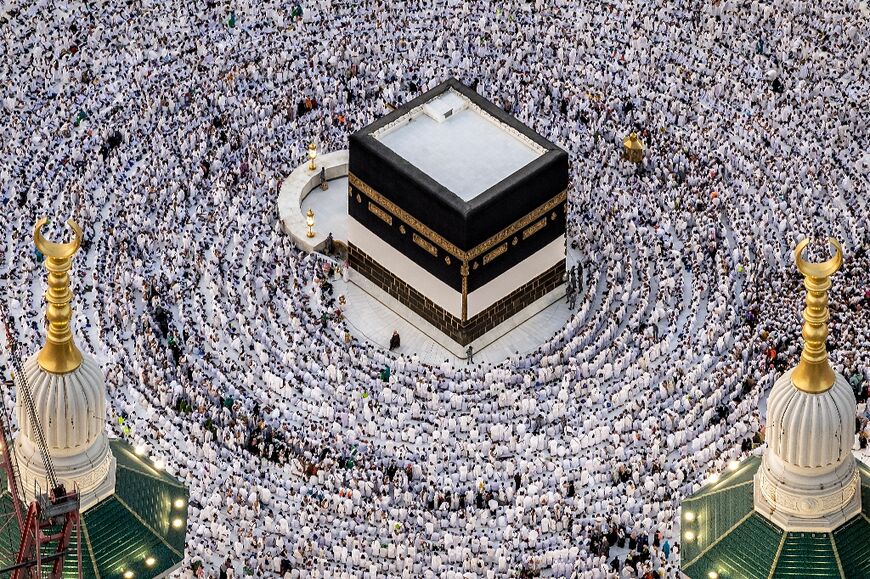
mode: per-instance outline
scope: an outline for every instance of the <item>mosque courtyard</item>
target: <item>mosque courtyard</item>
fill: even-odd
[[[775,381],[800,359],[804,280],[795,268],[794,247],[808,237],[810,259],[828,259],[825,237],[842,242],[844,264],[832,279],[827,352],[856,395],[853,454],[868,462],[870,351],[870,161],[866,95],[870,78],[870,10],[866,2],[589,2],[581,0],[478,2],[453,0],[264,2],[154,2],[46,3],[0,3],[2,127],[0,195],[3,217],[0,287],[20,344],[31,354],[43,343],[45,276],[31,236],[36,219],[48,215],[47,237],[61,239],[68,216],[83,226],[84,242],[72,265],[73,326],[79,348],[94,356],[107,380],[106,427],[110,438],[121,439],[186,487],[186,546],[171,577],[412,578],[530,577],[678,579],[684,554],[699,551],[681,544],[681,501],[742,465],[756,464],[765,448],[767,398]],[[348,136],[450,77],[457,78],[569,154],[566,254],[580,272],[574,308],[561,298],[466,361],[343,275],[343,261],[300,248],[283,224],[277,200],[285,179],[309,161],[307,144],[316,142],[320,158],[348,148]],[[300,224],[313,208],[316,230],[341,240],[348,181],[339,177],[298,202]],[[626,161],[622,141],[634,131],[646,146],[642,163]],[[15,391],[6,388],[2,401],[14,416]],[[469,185],[475,193],[489,182],[479,174]],[[403,336],[400,348],[388,349],[393,330]],[[10,372],[5,340],[0,361]]]

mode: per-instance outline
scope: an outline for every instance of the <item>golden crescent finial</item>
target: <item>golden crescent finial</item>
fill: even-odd
[[[835,250],[834,255],[826,261],[822,262],[809,262],[803,259],[802,254],[804,250],[809,244],[809,238],[804,238],[797,246],[795,250],[795,259],[798,270],[805,276],[821,279],[829,277],[835,273],[841,266],[843,261],[841,244],[833,238],[828,238],[828,242]]]
[[[835,250],[834,256],[823,262],[809,262],[803,259],[802,254],[810,240],[806,238],[797,245],[795,252],[796,266],[804,276],[804,285],[807,291],[805,308],[803,312],[803,320],[802,335],[804,343],[800,361],[792,373],[791,380],[795,387],[805,392],[815,394],[827,391],[835,384],[836,374],[830,366],[826,349],[829,316],[828,303],[828,291],[831,286],[830,277],[843,265],[842,249],[838,241],[828,237],[828,241]]]
[[[82,354],[75,345],[71,326],[72,314],[71,302],[73,297],[70,287],[70,279],[68,273],[71,266],[72,258],[79,249],[83,237],[81,229],[71,218],[67,223],[74,233],[73,240],[62,244],[50,242],[43,237],[41,230],[48,220],[45,216],[37,221],[33,235],[35,245],[45,257],[44,265],[48,271],[47,288],[45,293],[46,307],[45,317],[48,323],[46,330],[46,342],[37,355],[37,360],[41,368],[49,373],[60,374],[72,372],[82,364]]]
[[[33,235],[35,245],[43,255],[56,259],[67,259],[72,257],[78,250],[81,244],[82,238],[82,231],[78,224],[72,219],[67,220],[67,224],[74,233],[73,239],[69,242],[61,244],[46,240],[42,234],[41,229],[48,221],[48,217],[43,217],[38,220],[35,226]]]

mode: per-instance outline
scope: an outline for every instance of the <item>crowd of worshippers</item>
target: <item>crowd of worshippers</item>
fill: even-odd
[[[80,348],[95,354],[106,376],[111,433],[142,446],[191,490],[183,577],[535,577],[672,579],[679,575],[679,502],[728,464],[764,448],[764,416],[758,410],[776,378],[798,361],[804,289],[791,252],[808,235],[811,259],[827,259],[824,237],[835,236],[844,246],[845,264],[832,280],[829,353],[857,396],[855,452],[867,457],[870,318],[870,219],[864,97],[870,78],[867,5],[862,2],[710,2],[691,7],[661,0],[464,2],[452,0],[275,2],[187,4],[170,0],[160,3],[84,3],[57,10],[11,5],[0,8],[0,25],[9,47],[0,69],[12,82],[0,91],[5,140],[0,148],[0,202],[7,216],[0,280],[20,343],[34,351],[42,343],[40,261],[30,236],[37,217],[50,216],[48,237],[61,238],[67,216],[83,225],[86,240],[73,265],[73,326]],[[345,321],[346,269],[341,250],[328,257],[302,253],[282,232],[274,204],[282,179],[307,160],[306,145],[315,140],[321,153],[347,148],[348,135],[453,75],[570,153],[568,239],[571,318],[543,344],[493,365],[478,351],[464,360],[432,361],[405,339],[388,351],[368,342]],[[647,146],[638,166],[622,159],[622,140],[634,130]],[[11,413],[14,393],[7,387],[3,399]]]

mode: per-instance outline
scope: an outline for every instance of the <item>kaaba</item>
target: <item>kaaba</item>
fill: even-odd
[[[568,168],[568,154],[454,78],[450,79],[349,136],[348,250],[350,267],[462,346],[468,344],[545,297],[564,290]]]

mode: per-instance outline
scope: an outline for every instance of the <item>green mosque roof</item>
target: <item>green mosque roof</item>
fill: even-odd
[[[113,439],[110,444],[117,463],[115,493],[89,509],[82,515],[82,555],[83,577],[97,579],[120,579],[131,576],[135,579],[145,579],[162,575],[178,566],[183,561],[187,522],[188,490],[176,479],[163,471],[155,469],[151,461],[137,455],[128,443]],[[0,531],[0,546],[17,545],[19,534],[18,526],[11,524]],[[7,489],[0,494],[0,512],[10,512],[12,499]],[[64,577],[76,577],[75,557],[67,557],[64,566]],[[12,563],[0,560],[1,567]],[[74,539],[70,548],[75,549],[77,545]]]
[[[862,513],[832,532],[786,532],[756,512],[753,506],[753,477],[760,465],[760,457],[752,457],[739,463],[734,471],[705,486],[682,503],[683,517],[681,524],[682,572],[692,579],[709,579],[712,571],[720,579],[870,579],[870,468],[858,462],[862,489]]]

